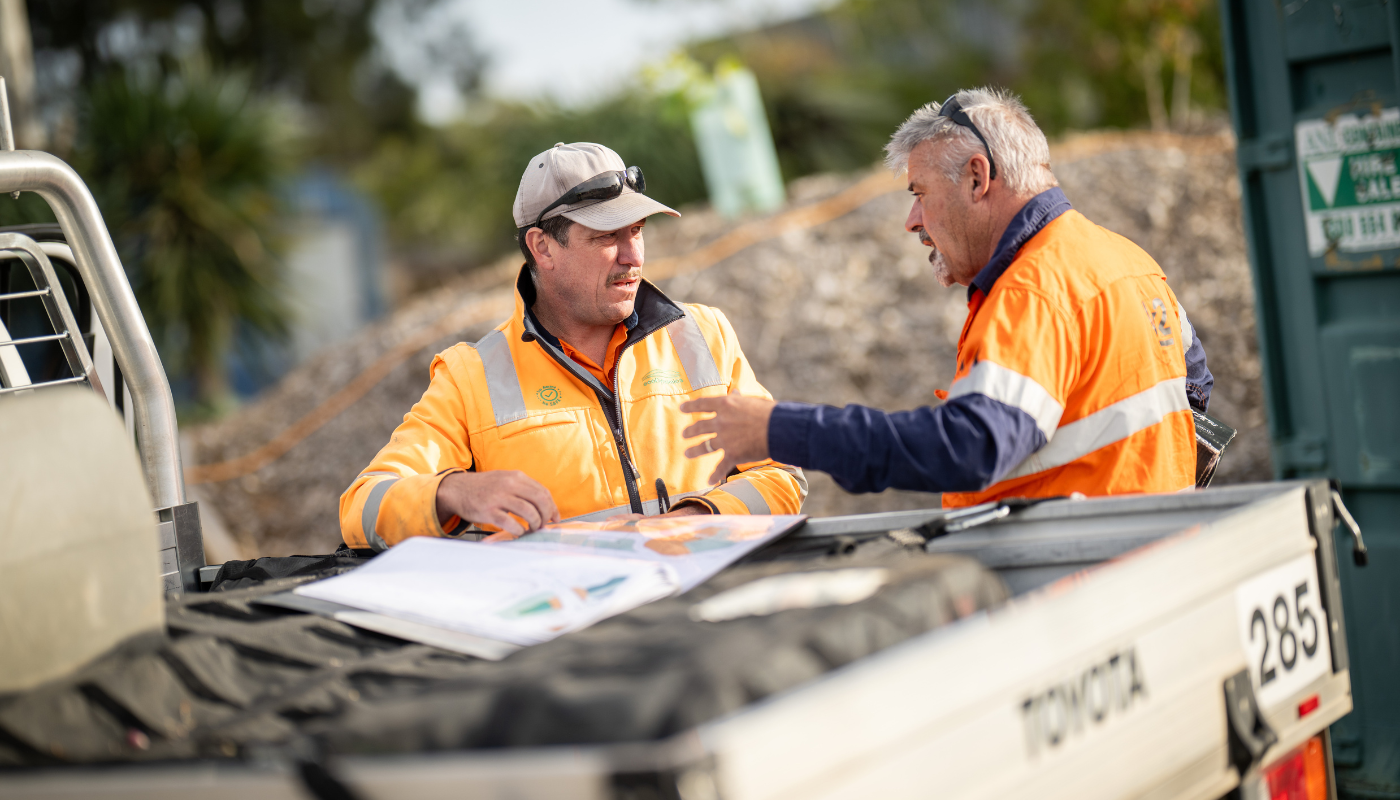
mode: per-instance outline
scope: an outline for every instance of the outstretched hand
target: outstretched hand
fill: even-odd
[[[479,472],[460,472],[449,474],[438,484],[436,504],[440,524],[455,514],[471,523],[495,526],[512,538],[545,525],[560,521],[560,515],[548,489],[522,472],[510,470]],[[515,517],[526,522],[523,528]]]
[[[768,458],[768,422],[776,402],[764,398],[745,396],[735,392],[726,396],[695,399],[682,404],[680,410],[687,413],[712,413],[713,416],[700,420],[683,430],[682,435],[687,439],[707,434],[715,435],[685,450],[687,458],[695,458],[722,451],[722,459],[708,480],[711,485],[718,484],[740,464],[758,461]]]

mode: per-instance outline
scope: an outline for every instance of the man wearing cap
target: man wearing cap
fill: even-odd
[[[598,521],[620,515],[785,514],[798,512],[807,491],[802,471],[765,459],[739,465],[710,480],[721,454],[689,460],[680,453],[681,403],[738,392],[747,396],[770,397],[754,375],[725,316],[714,308],[673,302],[643,278],[645,218],[655,213],[680,214],[643,194],[645,178],[610,149],[593,143],[560,144],[530,159],[512,207],[525,264],[518,277],[515,314],[475,344],[459,344],[439,354],[430,365],[431,384],[386,445],[340,498],[341,534],[349,547],[382,550],[412,536],[451,536],[492,529],[512,536],[560,520]]]
[[[724,450],[718,474],[734,463],[772,456],[793,465],[824,470],[849,491],[879,491],[890,487],[943,493],[944,506],[966,506],[1013,496],[1033,497],[1179,491],[1194,486],[1196,451],[1192,407],[1204,413],[1213,383],[1202,348],[1157,263],[1132,243],[1074,212],[1050,169],[1048,143],[1020,101],[1008,92],[975,88],[917,110],[895,133],[888,148],[888,166],[907,175],[914,200],[905,227],[934,249],[929,258],[942,285],[968,285],[969,313],[959,341],[955,377],[942,405],[892,413],[855,405],[838,408],[739,396],[693,400],[682,410],[714,413],[684,430],[685,437],[714,434],[687,454]]]

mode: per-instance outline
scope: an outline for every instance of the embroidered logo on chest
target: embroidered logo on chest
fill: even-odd
[[[660,385],[674,385],[682,383],[682,375],[677,371],[673,370],[653,369],[643,376],[643,386]]]
[[[547,406],[553,406],[559,403],[561,399],[561,391],[555,386],[551,385],[547,385],[540,388],[536,394],[540,401]]]

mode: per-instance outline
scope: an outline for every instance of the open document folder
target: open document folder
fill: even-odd
[[[276,604],[327,613],[350,624],[487,658],[499,658],[518,647],[541,643],[657,599],[690,590],[745,555],[795,527],[804,516],[718,516],[656,517],[624,522],[567,522],[546,527],[513,541],[488,543],[417,537],[405,541],[352,572],[296,588],[295,595]]]

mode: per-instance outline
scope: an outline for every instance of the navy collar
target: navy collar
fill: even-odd
[[[981,290],[984,296],[990,293],[993,286],[1015,259],[1023,245],[1052,221],[1073,207],[1060,189],[1055,187],[1037,195],[1027,202],[1010,222],[1002,236],[992,257],[968,286],[969,302],[976,290]]]

